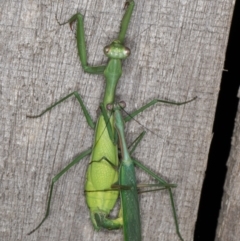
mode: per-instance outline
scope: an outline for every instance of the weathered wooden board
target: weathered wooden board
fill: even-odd
[[[70,1],[31,1],[21,0],[1,2],[0,76],[1,80],[1,146],[0,171],[1,177],[0,234],[1,240],[57,240],[92,240],[122,240],[122,231],[107,231],[95,232],[91,224],[87,207],[85,203],[83,190],[88,159],[73,168],[60,179],[54,191],[50,216],[39,230],[30,236],[26,236],[39,222],[44,215],[50,180],[79,153],[92,145],[93,133],[87,125],[76,99],[69,100],[38,119],[27,119],[26,114],[36,114],[52,103],[74,90],[78,90],[95,119],[104,87],[104,80],[102,76],[93,76],[84,73],[79,63],[74,34],[67,25],[59,26],[55,19],[55,13],[60,21],[64,21],[78,11],[85,14],[85,23],[88,51],[88,62],[93,65],[105,63],[106,59],[103,54],[103,47],[116,37],[124,11],[124,1],[94,0]],[[196,101],[184,106],[178,107],[157,104],[136,119],[153,132],[148,132],[134,156],[172,183],[177,183],[178,187],[174,191],[181,232],[185,240],[192,240],[209,147],[211,142],[213,121],[234,3],[230,0],[208,1],[168,0],[164,1],[152,0],[138,0],[136,4],[126,41],[126,45],[131,48],[132,54],[123,64],[123,74],[117,89],[118,99],[125,100],[129,112],[154,98],[182,101],[198,96]],[[143,241],[151,240],[172,241],[177,240],[168,193],[162,192],[148,193],[140,195]],[[144,128],[133,120],[126,128],[129,144]],[[138,178],[140,182],[149,182],[149,177],[139,171]]]

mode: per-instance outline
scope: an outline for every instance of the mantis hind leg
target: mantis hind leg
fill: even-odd
[[[83,152],[79,155],[69,164],[61,171],[55,176],[53,177],[51,182],[49,195],[48,199],[46,212],[44,217],[37,227],[27,234],[29,235],[36,231],[41,225],[42,225],[49,215],[51,199],[52,199],[52,193],[55,182],[57,182],[60,177],[66,172],[74,165],[81,161],[85,156],[89,155],[92,151],[92,149],[89,149]]]
[[[142,164],[138,161],[134,159],[132,159],[135,165],[139,167],[146,172],[155,179],[159,182],[159,186],[163,187],[160,189],[167,189],[169,193],[170,199],[171,204],[173,213],[174,221],[176,229],[176,232],[181,241],[185,241],[184,240],[181,235],[179,228],[179,225],[177,216],[176,209],[172,192],[172,189],[170,189],[177,186],[174,184],[170,184],[163,179],[161,178],[149,169],[144,165]]]
[[[28,118],[36,118],[40,117],[53,108],[59,104],[72,96],[75,96],[77,99],[83,111],[85,117],[89,126],[93,129],[95,128],[95,124],[92,119],[89,112],[84,104],[82,99],[77,91],[74,91],[53,104],[43,111],[38,115],[27,115]]]

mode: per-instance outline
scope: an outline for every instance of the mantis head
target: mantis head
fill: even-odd
[[[129,48],[125,47],[119,40],[114,40],[112,43],[104,48],[104,53],[108,58],[117,59],[125,59],[129,56],[131,52]]]

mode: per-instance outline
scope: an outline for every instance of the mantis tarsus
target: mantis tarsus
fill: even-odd
[[[37,227],[27,234],[35,232],[43,223],[49,215],[50,206],[54,184],[64,173],[91,153],[91,158],[87,172],[87,180],[85,186],[86,200],[90,211],[90,215],[93,225],[96,230],[106,226],[106,221],[109,214],[116,202],[118,197],[119,189],[113,189],[112,187],[118,180],[118,170],[119,165],[118,158],[118,135],[114,126],[115,118],[107,107],[108,103],[114,103],[115,91],[118,81],[122,73],[122,60],[126,59],[130,54],[130,50],[124,46],[124,41],[126,33],[130,20],[134,6],[134,1],[130,0],[125,5],[126,11],[123,17],[118,38],[109,45],[104,48],[104,53],[109,59],[107,65],[97,66],[92,67],[87,64],[87,59],[83,21],[83,16],[79,13],[72,16],[68,21],[61,24],[62,25],[68,23],[72,26],[73,22],[77,20],[77,40],[78,52],[83,70],[90,74],[103,74],[106,81],[105,91],[102,106],[101,104],[102,111],[96,124],[93,121],[78,92],[73,92],[68,95],[49,107],[38,115],[27,117],[32,118],[36,118],[41,116],[50,110],[54,107],[72,96],[76,97],[82,109],[88,123],[91,128],[95,130],[95,135],[92,147],[80,154],[68,165],[52,179],[46,212],[44,217]],[[134,112],[124,120],[126,122],[147,108],[159,102],[177,105],[185,104],[193,100],[178,103],[169,101],[155,99]],[[124,221],[120,218],[111,223],[111,229],[116,229],[122,226]],[[174,217],[178,234],[180,238],[177,220],[174,209]],[[122,204],[123,211],[126,204]],[[105,115],[102,114],[104,111]]]

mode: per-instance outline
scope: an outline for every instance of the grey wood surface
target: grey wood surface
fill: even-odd
[[[40,221],[44,215],[50,180],[79,153],[92,145],[93,131],[88,127],[76,100],[72,98],[38,119],[27,119],[26,114],[36,114],[52,103],[77,89],[95,120],[104,87],[104,78],[100,76],[85,74],[80,66],[76,48],[75,36],[68,25],[59,26],[55,19],[55,13],[61,22],[66,20],[78,11],[85,14],[85,26],[88,51],[88,62],[93,65],[106,63],[102,48],[116,37],[124,11],[124,0],[118,1],[113,0],[31,1],[21,0],[19,1],[1,1],[0,18],[0,37],[1,120],[0,137],[1,141],[0,164],[1,187],[0,192],[0,236],[3,241],[30,240],[49,240],[53,241],[96,240],[122,240],[122,231],[94,231],[90,221],[88,209],[85,203],[83,190],[88,159],[74,167],[59,180],[53,193],[53,200],[49,217],[40,229],[30,236],[26,236]],[[180,229],[185,240],[192,240],[200,196],[212,134],[212,128],[233,9],[234,1],[226,0],[178,1],[138,0],[127,35],[126,44],[133,53],[123,64],[123,74],[117,88],[118,99],[125,100],[129,112],[141,106],[154,98],[182,101],[198,96],[197,100],[187,105],[179,107],[158,104],[140,115],[136,118],[143,126],[134,121],[126,125],[127,140],[129,144],[146,127],[150,130],[135,152],[135,157],[170,182],[179,184],[174,193]],[[177,241],[168,192],[143,193],[140,197],[143,240]],[[151,182],[150,178],[139,170],[138,175],[139,182]]]
[[[240,141],[239,143],[240,133],[240,128],[239,124],[240,116],[240,110],[239,105],[237,113],[235,120],[235,124],[230,155],[228,159],[227,165],[228,169],[225,182],[224,191],[224,195],[222,201],[221,209],[219,218],[218,222],[218,226],[215,241],[235,241],[239,240],[240,232],[239,226],[240,214],[240,207],[239,203],[240,195],[239,189],[240,181],[240,154],[239,149]],[[238,98],[240,97],[240,93],[238,93]]]

